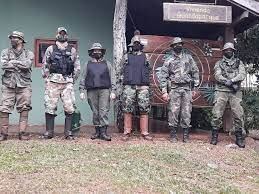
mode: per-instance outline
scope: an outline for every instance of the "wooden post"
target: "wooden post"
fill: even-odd
[[[230,25],[229,27],[229,25],[225,27],[225,44],[226,42],[230,42],[234,43],[234,34],[235,36],[234,32],[234,28]]]
[[[113,64],[116,72],[117,88],[117,96],[116,101],[117,101],[114,106],[115,115],[115,123],[119,130],[122,131],[120,122],[123,122],[123,115],[121,109],[121,102],[119,98],[119,96],[122,92],[122,88],[119,82],[118,83],[121,69],[120,63],[122,59],[124,54],[127,50],[126,41],[126,27],[127,7],[127,0],[116,0],[114,16],[113,27],[113,44],[114,42],[113,49]]]
[[[226,108],[225,111],[224,115],[223,116],[223,130],[226,131],[231,131],[231,130],[233,127],[233,120],[232,113],[230,108]],[[226,42],[230,42],[234,43],[234,29],[232,25],[229,25],[225,27],[225,44]]]
[[[126,34],[125,36],[126,31],[126,27],[127,7],[127,0],[116,0],[114,16],[113,27],[113,39],[114,43],[113,48],[113,62],[116,68],[116,72],[119,67],[120,62],[123,56],[124,52],[126,52]]]

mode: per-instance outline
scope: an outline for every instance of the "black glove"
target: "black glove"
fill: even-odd
[[[228,87],[231,87],[233,84],[234,83],[230,80],[228,80],[224,82],[226,83],[224,84]]]

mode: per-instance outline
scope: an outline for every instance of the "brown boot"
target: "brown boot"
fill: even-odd
[[[19,128],[19,132],[18,136],[19,140],[29,140],[30,138],[30,134],[26,132],[28,123],[28,111],[24,111],[20,113]]]
[[[148,132],[148,115],[146,114],[141,114],[140,117],[140,128],[141,134],[144,140],[152,141],[153,139]]]
[[[122,139],[124,141],[128,141],[130,138],[130,136],[132,128],[132,113],[124,113],[124,133]]]
[[[122,139],[124,141],[128,141],[130,138],[131,134],[129,133],[125,134],[123,134]]]
[[[0,121],[1,125],[0,134],[0,141],[8,140],[7,139],[8,135],[9,119],[9,113],[1,112],[0,113]]]

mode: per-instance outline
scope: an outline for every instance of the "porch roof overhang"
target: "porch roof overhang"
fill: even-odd
[[[259,2],[254,0],[226,0],[229,2],[247,11],[248,11],[256,16],[258,16],[259,18]]]
[[[170,3],[175,2],[172,0],[128,0],[127,32],[127,38],[132,37],[135,28],[139,29],[143,34],[166,35],[171,35],[196,38],[203,38],[215,40],[219,37],[224,35],[226,24],[208,24],[177,22],[173,22],[163,21],[163,3]],[[233,10],[233,26],[235,30],[235,35],[247,29],[257,23],[259,23],[259,3],[254,0],[217,0],[217,5],[223,5],[232,6]]]

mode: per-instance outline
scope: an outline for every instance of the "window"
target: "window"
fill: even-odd
[[[50,46],[53,45],[55,45],[55,39],[35,39],[35,46],[34,50],[35,58],[35,67],[42,67],[42,61],[45,54],[46,49]],[[68,40],[69,44],[78,50],[78,41],[76,40]]]

